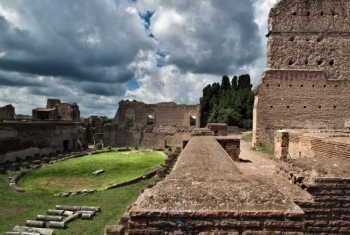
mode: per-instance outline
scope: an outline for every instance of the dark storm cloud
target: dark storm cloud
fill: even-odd
[[[104,83],[109,83],[111,86],[118,83],[124,83],[133,77],[133,72],[127,69],[139,50],[147,50],[155,47],[155,41],[148,37],[138,15],[126,11],[128,2],[116,4],[112,1],[87,1],[83,0],[67,1],[34,1],[16,0],[18,1],[1,2],[2,7],[9,12],[14,9],[21,16],[6,19],[6,13],[0,13],[0,53],[4,53],[0,58],[0,70],[10,72],[14,71],[27,74],[58,77],[71,80]],[[95,92],[92,87],[83,91],[93,94],[105,94],[112,95],[119,89],[107,89],[106,93],[97,86]],[[23,78],[23,81],[17,81],[17,87],[21,82],[24,86],[26,82]]]

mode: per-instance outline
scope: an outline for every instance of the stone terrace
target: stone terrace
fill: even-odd
[[[304,212],[285,195],[280,192],[276,187],[261,180],[259,175],[246,175],[241,173],[234,163],[214,137],[208,136],[192,137],[181,154],[170,175],[151,189],[146,189],[129,211],[130,216],[129,225],[129,234],[219,234],[243,235],[258,234],[281,234],[296,235],[303,234],[304,227],[303,218]]]

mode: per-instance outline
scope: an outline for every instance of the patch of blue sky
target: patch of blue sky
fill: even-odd
[[[133,78],[127,82],[126,86],[129,91],[132,91],[138,89],[140,87],[139,83],[134,79],[136,78]]]

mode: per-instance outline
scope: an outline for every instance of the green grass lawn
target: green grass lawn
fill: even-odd
[[[116,189],[106,190],[101,190],[109,185],[127,180],[142,175],[160,164],[164,161],[164,156],[159,154],[140,150],[136,151],[120,153],[116,152],[92,155],[68,160],[63,162],[45,166],[37,170],[31,172],[21,179],[18,185],[27,191],[22,194],[16,193],[10,189],[8,177],[12,175],[10,171],[8,175],[0,175],[0,234],[11,231],[15,225],[25,226],[26,220],[35,220],[37,214],[46,214],[47,209],[54,209],[56,205],[100,206],[102,211],[97,214],[92,220],[84,220],[78,219],[68,224],[68,228],[63,230],[55,229],[55,234],[103,234],[103,230],[106,225],[113,225],[126,210],[126,207],[134,202],[139,195],[140,189],[146,186],[151,180],[143,181],[134,185]],[[97,189],[100,190],[90,195],[80,195],[73,197],[54,197],[53,194],[59,192],[81,190],[85,188],[90,189]],[[92,175],[92,171],[104,168],[105,172],[99,175]]]

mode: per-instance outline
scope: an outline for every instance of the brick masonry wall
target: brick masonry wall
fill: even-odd
[[[348,196],[350,191],[350,179],[334,178],[317,178],[315,181],[315,185],[307,188],[308,192],[313,196],[313,201],[295,201],[303,210],[305,213],[305,234],[350,234],[350,218],[349,214],[350,210],[350,197]]]
[[[173,102],[153,104],[146,104],[141,102],[135,101],[120,101],[118,110],[113,124],[118,122],[119,124],[124,125],[126,124],[126,113],[130,113],[130,110],[133,110],[135,114],[134,121],[135,125],[147,125],[147,115],[151,114],[155,116],[155,121],[154,125],[177,125],[190,126],[190,116],[196,116],[197,120],[196,127],[199,127],[200,121],[200,109],[199,105],[179,105]]]
[[[201,212],[181,211],[177,212],[157,211],[131,212],[129,222],[129,230],[128,234],[133,235],[138,235],[153,234],[157,235],[174,234],[182,235],[195,234],[220,234],[225,235],[229,234],[246,235],[283,235],[303,235],[304,228],[303,213],[284,213],[281,211],[268,211],[264,212],[244,211],[240,212],[236,211],[215,211]]]
[[[320,71],[298,71],[267,70],[263,76],[256,93],[256,103],[254,109],[253,142],[257,144],[262,143],[269,144],[269,135],[268,130],[291,129],[340,129],[349,127],[350,119],[350,107],[347,102],[350,98],[350,94],[348,91],[350,88],[350,81],[331,81],[325,79],[325,74]]]
[[[55,153],[57,151],[63,151],[63,140],[69,140],[69,149],[73,150],[78,148],[78,140],[82,143],[83,147],[86,145],[85,132],[80,126],[80,124],[74,123],[0,123],[0,163],[7,161],[15,161],[17,157],[24,159],[29,156],[33,157],[34,154],[47,155],[51,153]]]

